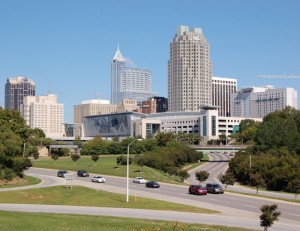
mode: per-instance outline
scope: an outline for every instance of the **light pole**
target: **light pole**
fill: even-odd
[[[249,165],[251,171],[252,165],[252,155],[248,152],[243,150],[242,152],[247,153],[249,156]]]
[[[130,145],[134,143],[136,141],[140,141],[143,139],[135,139],[130,143],[128,144],[127,151],[127,174],[126,181],[127,179],[126,192],[126,201],[128,204],[129,200],[129,155]]]

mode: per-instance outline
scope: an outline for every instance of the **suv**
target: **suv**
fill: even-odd
[[[65,170],[59,170],[57,173],[58,178],[59,177],[63,177],[63,178],[66,176],[63,176],[69,172]]]
[[[189,193],[191,194],[202,195],[207,195],[207,189],[204,187],[200,185],[190,185],[189,189]]]
[[[78,170],[77,173],[78,176],[81,177],[89,177],[89,173],[85,170]]]
[[[219,193],[223,194],[224,193],[224,189],[221,187],[222,186],[216,183],[208,183],[207,185],[206,183],[206,188],[208,193]]]

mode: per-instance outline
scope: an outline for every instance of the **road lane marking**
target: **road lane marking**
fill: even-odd
[[[257,208],[255,206],[245,205],[243,206],[251,208]]]
[[[300,217],[300,214],[289,213],[289,215],[298,216]]]

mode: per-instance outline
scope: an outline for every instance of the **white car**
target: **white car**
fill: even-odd
[[[146,182],[146,180],[141,177],[136,177],[133,179],[133,183],[145,184]]]
[[[100,183],[105,183],[106,181],[104,177],[100,176],[95,176],[91,178],[92,183],[93,182]]]

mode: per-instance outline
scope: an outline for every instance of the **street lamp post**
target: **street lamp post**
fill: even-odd
[[[243,150],[243,151],[241,152],[246,153],[249,155],[249,165],[251,171],[252,165],[252,155],[248,152]]]
[[[251,185],[251,180],[252,180],[251,176],[252,164],[252,156],[249,152],[245,151],[241,151],[248,154],[249,156],[249,161],[250,175],[250,183]]]
[[[130,145],[132,144],[136,141],[140,141],[143,139],[135,139],[130,143],[128,144],[127,151],[127,173],[126,182],[127,180],[126,189],[126,201],[128,204],[129,200],[129,161]]]

